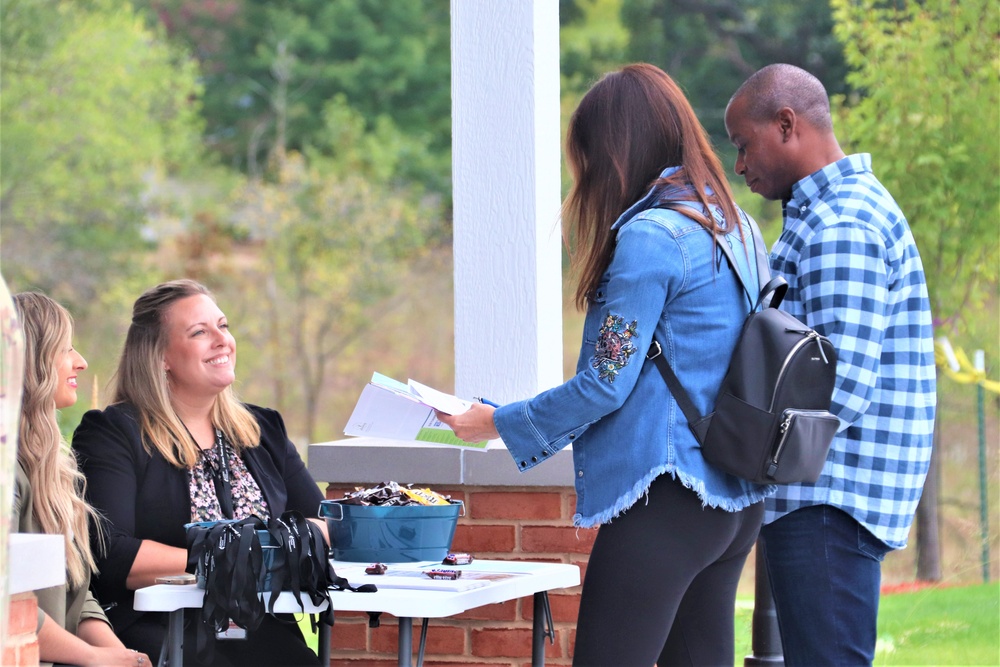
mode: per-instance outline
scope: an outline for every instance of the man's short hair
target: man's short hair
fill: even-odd
[[[780,109],[786,107],[791,108],[795,113],[817,129],[832,131],[832,122],[829,99],[825,87],[817,78],[805,70],[789,64],[773,64],[760,69],[748,78],[732,96],[730,104],[739,97],[744,99],[744,108],[750,120],[761,121],[772,120]]]

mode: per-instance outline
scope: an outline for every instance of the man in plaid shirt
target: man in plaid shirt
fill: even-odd
[[[827,91],[815,77],[794,66],[778,64],[757,71],[734,93],[726,112],[727,131],[738,151],[735,168],[757,195],[784,202],[784,228],[770,255],[772,270],[786,278],[790,286],[781,307],[829,338],[838,352],[837,379],[830,408],[842,422],[817,483],[784,485],[766,501],[766,515],[761,537],[781,632],[786,665],[870,665],[874,659],[881,562],[888,550],[904,548],[930,461],[936,398],[932,323],[923,268],[908,223],[891,195],[872,174],[870,154],[844,155],[834,134]]]

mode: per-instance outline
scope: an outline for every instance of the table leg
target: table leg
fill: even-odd
[[[318,650],[321,667],[329,667],[330,661],[330,650],[332,626],[320,620],[317,627],[319,635],[318,638]]]
[[[417,663],[416,667],[423,667],[429,620],[428,618],[422,619],[421,634],[418,651]]]
[[[169,654],[169,667],[183,667],[183,647],[184,625],[184,608],[169,613],[168,620]]]
[[[398,667],[412,667],[412,618],[408,617],[398,618],[399,633],[398,642]]]
[[[543,591],[534,593],[533,600],[532,652],[532,667],[544,667],[545,659],[545,648],[544,641],[547,636],[554,642],[554,631],[547,591]]]

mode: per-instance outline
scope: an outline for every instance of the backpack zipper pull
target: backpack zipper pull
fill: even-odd
[[[792,412],[786,412],[785,417],[779,428],[779,432],[780,436],[778,445],[774,451],[771,462],[768,467],[767,476],[773,478],[778,466],[778,459],[783,448],[786,434],[789,428],[792,417]]]
[[[809,337],[815,340],[821,356],[825,364],[829,364],[829,361],[825,353],[820,336],[817,332],[813,331],[809,331]]]
[[[786,328],[785,331],[791,333],[796,333],[804,336],[816,342],[819,349],[820,356],[827,365],[829,362],[822,345],[821,337],[819,333],[813,330],[805,329],[800,329]]]

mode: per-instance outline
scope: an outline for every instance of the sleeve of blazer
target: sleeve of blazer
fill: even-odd
[[[112,412],[113,408],[103,411],[91,410],[86,413],[74,434],[72,444],[87,482],[87,498],[102,516],[102,526],[106,542],[102,551],[95,531],[93,547],[98,566],[99,576],[95,582],[100,596],[105,597],[105,591],[125,591],[125,582],[142,540],[136,536],[136,505],[140,464],[139,455],[149,458],[142,449],[138,424],[122,411]]]
[[[294,444],[289,440],[282,417],[276,410],[255,406],[248,406],[257,419],[261,429],[261,447],[247,451],[247,462],[257,470],[252,470],[268,501],[273,517],[287,510],[297,510],[307,517],[316,517],[323,494],[307,469]]]

